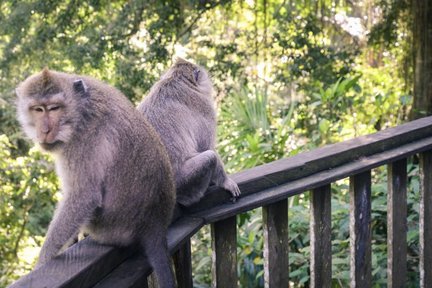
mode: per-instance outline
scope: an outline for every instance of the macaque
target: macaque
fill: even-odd
[[[69,74],[44,69],[41,73],[30,76],[17,87],[17,115],[25,133],[44,150],[54,155],[57,173],[61,181],[63,196],[56,209],[41,250],[37,266],[43,265],[62,251],[82,232],[101,244],[119,246],[127,246],[135,243],[139,243],[152,266],[161,287],[172,288],[175,284],[167,248],[166,233],[171,220],[175,202],[175,183],[168,155],[158,135],[153,128],[122,93],[105,83],[89,77]]]
[[[214,184],[221,187],[230,192],[234,199],[241,194],[237,184],[227,176],[222,162],[215,149],[216,121],[216,114],[213,96],[213,85],[207,72],[202,68],[182,59],[178,59],[176,63],[170,68],[152,88],[150,92],[138,106],[138,110],[141,111],[159,134],[166,147],[174,171],[177,194],[177,202],[182,206],[187,207],[199,201],[204,195],[209,185]]]

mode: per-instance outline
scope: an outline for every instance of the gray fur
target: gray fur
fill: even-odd
[[[174,287],[174,280],[170,264],[166,240],[166,231],[171,219],[175,203],[175,189],[173,175],[167,154],[157,134],[146,120],[118,90],[92,78],[45,70],[43,72],[32,76],[19,85],[17,89],[17,108],[20,121],[24,129],[35,142],[40,142],[39,134],[31,131],[38,128],[37,122],[29,108],[35,101],[39,105],[49,105],[50,101],[61,102],[62,108],[59,118],[59,131],[52,143],[40,143],[43,148],[55,155],[57,171],[62,183],[63,197],[56,210],[40,254],[38,265],[42,265],[59,253],[80,231],[88,233],[90,237],[102,244],[124,246],[139,242],[144,248],[146,254],[156,273],[160,287]],[[81,97],[84,92],[88,97]]]
[[[236,183],[226,175],[220,156],[215,152],[216,114],[212,95],[213,89],[212,84],[207,72],[202,68],[180,58],[162,77],[152,88],[150,92],[138,106],[138,110],[142,112],[160,135],[166,147],[174,171],[177,191],[177,202],[186,207],[198,202],[204,195],[209,185],[213,183],[229,191],[234,198],[240,196],[240,191]]]

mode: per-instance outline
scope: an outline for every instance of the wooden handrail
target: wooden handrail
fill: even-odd
[[[265,281],[269,287],[285,286],[288,280],[287,245],[287,225],[286,198],[312,190],[311,221],[311,286],[316,287],[328,287],[331,278],[330,206],[330,184],[337,180],[350,177],[351,215],[350,224],[351,246],[351,287],[367,287],[371,284],[370,235],[370,169],[389,164],[389,210],[390,240],[397,233],[406,233],[406,222],[396,220],[394,209],[406,209],[406,201],[403,195],[406,191],[406,170],[406,158],[420,152],[422,198],[420,215],[421,279],[423,287],[432,287],[432,246],[425,243],[432,243],[432,180],[431,156],[432,144],[432,117],[427,117],[373,134],[330,145],[237,173],[232,176],[242,190],[242,197],[235,203],[230,203],[230,195],[217,188],[211,186],[206,197],[187,211],[169,229],[168,240],[170,251],[176,255],[181,277],[179,287],[190,287],[191,281],[190,255],[190,239],[203,225],[212,224],[214,259],[214,287],[236,287],[235,255],[235,216],[258,207],[264,207],[265,259]],[[17,281],[11,287],[94,287],[144,287],[150,269],[145,259],[132,249],[119,249],[95,244],[89,238],[70,248],[46,265]],[[397,256],[397,249],[406,249],[402,236],[401,240],[388,246],[393,256],[389,257],[389,283],[396,288],[405,277],[401,271],[406,268],[406,258]],[[219,265],[220,260],[227,267],[223,269]],[[275,256],[275,249],[283,252]]]

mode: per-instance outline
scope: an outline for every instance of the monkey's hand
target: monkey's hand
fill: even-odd
[[[60,242],[56,244],[52,239],[51,234],[48,234],[40,252],[39,258],[35,266],[35,269],[45,264],[55,257],[57,255],[61,253],[70,246],[78,241],[78,233],[75,233],[75,235],[63,245],[59,245],[62,243]]]
[[[224,189],[229,191],[232,195],[232,197],[231,201],[234,202],[235,202],[238,197],[240,196],[241,192],[236,182],[235,182],[231,179],[228,176],[223,183],[222,186]]]

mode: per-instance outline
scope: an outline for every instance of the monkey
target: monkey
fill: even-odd
[[[141,111],[159,134],[166,147],[174,171],[177,194],[177,202],[183,207],[189,207],[202,199],[209,185],[214,184],[221,187],[230,192],[234,200],[241,194],[237,184],[227,175],[220,157],[215,150],[216,118],[215,104],[213,98],[213,85],[207,71],[201,67],[183,59],[179,58],[175,63],[150,90],[149,94],[139,103],[137,110]]]
[[[134,244],[139,244],[154,270],[160,287],[176,287],[170,261],[166,238],[167,228],[170,223],[175,203],[175,188],[174,177],[169,158],[159,136],[145,118],[119,90],[94,78],[44,69],[42,72],[32,75],[18,85],[16,90],[17,98],[17,115],[24,132],[45,151],[54,155],[56,170],[61,182],[63,196],[56,208],[40,253],[36,268],[44,264],[65,249],[70,241],[77,238],[79,232],[84,233],[100,244],[123,247]]]

